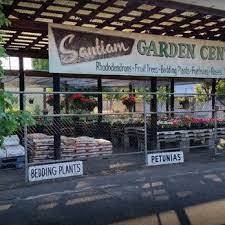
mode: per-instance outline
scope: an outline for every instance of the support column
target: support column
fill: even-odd
[[[23,57],[20,56],[19,59],[19,90],[20,92],[24,92],[25,88],[25,84],[24,71],[24,66]],[[24,94],[22,93],[20,93],[19,102],[21,112],[22,111],[24,110]]]
[[[216,79],[214,79],[216,78],[212,79],[212,92],[211,90],[212,98],[212,110],[215,110],[216,99],[215,95],[216,93]],[[212,118],[216,117],[215,116],[215,112],[212,112]]]
[[[103,99],[102,94],[98,94],[98,113],[102,113],[103,109]],[[102,92],[102,81],[101,77],[98,77],[97,84],[97,88],[98,92],[102,93],[100,92]],[[101,122],[102,120],[102,115],[99,115],[98,118],[98,122]]]
[[[174,112],[172,111],[174,111],[174,101],[175,103],[174,98],[175,85],[174,78],[171,79],[170,92],[171,93],[170,100],[171,98],[170,103],[171,104],[170,111]],[[171,117],[174,118],[174,114],[175,113],[171,113]]]
[[[61,125],[60,116],[54,116],[53,119],[54,140],[54,159],[56,160],[61,159],[61,135],[60,133],[61,129]],[[60,114],[60,94],[53,94],[53,110],[54,114]],[[60,75],[58,74],[53,74],[53,92],[59,92],[60,90]]]
[[[169,89],[170,90],[168,85],[166,85],[166,115],[169,116],[169,112],[168,114],[169,109],[170,97],[168,93],[169,93]]]
[[[69,97],[66,93],[65,98],[65,113],[68,114],[69,114]],[[69,86],[65,80],[65,85],[64,83],[65,87],[65,90],[63,91],[68,92],[69,90],[68,86],[69,88]]]
[[[46,92],[46,88],[43,88],[43,93],[44,91],[43,96],[43,114],[46,115],[48,114],[47,107],[46,99],[47,101]]]
[[[135,102],[133,109],[134,112],[136,112],[136,104]],[[136,97],[135,91],[135,87],[133,90],[134,95],[133,93],[134,98],[135,97]]]
[[[19,59],[19,92],[24,92],[25,90],[25,79],[24,75],[25,77],[24,70],[24,64],[23,57],[20,56]],[[20,111],[24,111],[25,108],[24,95],[25,94],[21,93],[19,95],[19,107]],[[21,127],[21,129],[18,136],[19,136],[20,142],[22,145],[23,143],[25,133],[25,131],[24,127]]]
[[[132,93],[133,89],[132,85],[133,84],[129,83],[129,92]],[[129,109],[129,112],[132,112],[133,109]],[[132,94],[129,94],[130,97]]]
[[[157,92],[157,78],[153,77],[155,78],[151,78],[151,94],[152,92],[150,107],[152,108],[150,109],[152,114],[151,115],[151,123],[150,127],[151,133],[151,144],[150,148],[154,150],[157,149]]]

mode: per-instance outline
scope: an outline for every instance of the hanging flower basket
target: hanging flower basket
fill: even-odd
[[[136,102],[136,97],[132,95],[128,95],[130,96],[124,96],[121,98],[123,106],[124,104],[128,110],[128,111],[132,111],[132,109],[134,106]]]
[[[46,102],[49,106],[53,106],[54,99],[53,95],[49,95],[46,100]]]
[[[86,111],[90,112],[94,110],[94,109],[97,105],[97,101],[93,98],[91,98],[82,94],[78,93],[79,94],[74,94],[70,96],[69,100],[70,102],[70,106],[72,110],[79,111]]]

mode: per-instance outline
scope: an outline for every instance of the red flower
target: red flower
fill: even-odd
[[[122,102],[122,104],[126,105],[128,107],[129,106],[133,106],[136,102],[136,97],[132,95],[128,95],[130,96],[124,96],[121,98]]]
[[[76,93],[78,94],[74,94],[68,99],[70,99],[70,103],[73,109],[78,110],[93,111],[94,109],[97,105],[97,101],[94,99],[92,99],[88,96],[82,95],[84,94]]]
[[[70,96],[70,100],[79,100],[83,98],[84,98],[86,97],[82,94],[78,93],[76,94],[74,94]]]
[[[49,95],[46,100],[46,103],[50,105],[51,107],[53,104],[54,99],[53,95]]]

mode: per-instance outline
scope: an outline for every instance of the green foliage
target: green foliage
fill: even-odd
[[[160,86],[158,89],[157,94],[158,92],[157,97],[157,99],[159,103],[163,103],[166,102],[167,98],[167,88],[164,86]]]
[[[211,100],[211,92],[212,88],[211,88],[212,86],[210,82],[206,81],[205,81],[201,84],[197,84],[195,88],[195,90],[198,95],[196,97],[197,101],[201,102],[205,102]]]
[[[49,69],[48,59],[32,59],[32,66],[34,70],[41,71],[48,71]]]
[[[219,80],[217,83],[216,90],[217,95],[218,93],[217,97],[217,101],[218,99],[222,105],[225,105],[225,80]]]
[[[7,92],[6,92],[2,89],[0,89],[0,148],[2,147],[3,143],[4,137],[11,135],[21,127],[27,124],[33,124],[34,122],[33,118],[32,118],[30,113],[24,111],[22,112],[14,107],[15,104],[17,100],[11,93]],[[0,5],[0,27],[5,26],[9,26],[10,24],[9,20],[6,18],[3,12],[3,7],[4,6]],[[0,50],[0,58],[2,58],[6,56],[5,49],[1,45]],[[0,82],[4,75],[4,70],[0,62]],[[0,32],[0,39],[1,43],[3,41],[2,37]]]
[[[201,102],[205,102],[211,100],[211,92],[212,90],[211,85],[213,85],[209,82],[205,81],[201,84],[197,84],[195,89],[198,96],[196,96],[197,101]],[[219,100],[221,104],[225,105],[225,80],[218,80],[216,84],[216,88],[217,100]]]

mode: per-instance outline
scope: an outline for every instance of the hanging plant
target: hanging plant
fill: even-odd
[[[190,105],[190,102],[188,97],[183,97],[178,99],[179,101],[180,106],[181,104],[182,109],[188,109]]]
[[[46,102],[49,106],[53,106],[54,99],[53,95],[49,95],[46,100]]]
[[[97,101],[93,98],[91,98],[88,96],[83,95],[83,94],[78,93],[70,96],[69,100],[70,102],[70,106],[72,110],[79,111],[88,111],[90,112],[94,110],[94,109],[97,105]]]
[[[126,106],[129,111],[132,111],[132,109],[134,106],[136,102],[136,97],[134,95],[130,95],[128,96],[124,96],[121,98],[122,102],[122,104]]]

